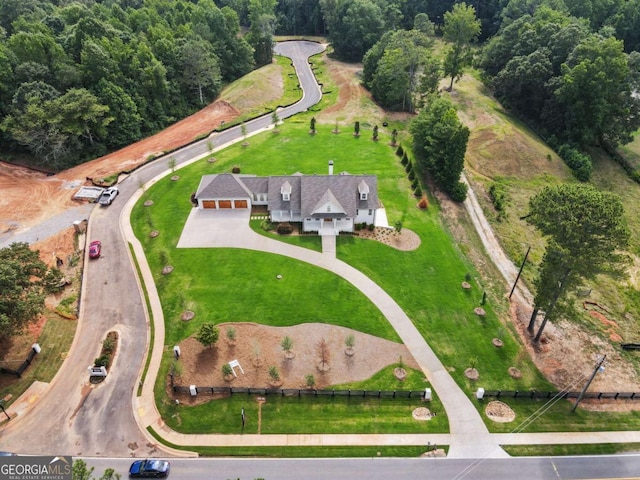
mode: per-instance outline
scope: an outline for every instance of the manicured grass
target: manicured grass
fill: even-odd
[[[609,443],[602,443],[600,444],[578,444],[538,445],[505,445],[501,447],[511,456],[553,456],[576,455],[601,455],[616,454],[626,452],[636,452],[640,451],[640,444],[634,443],[629,444]]]
[[[178,431],[186,433],[240,433],[242,429],[238,413],[245,408],[245,424],[244,433],[282,434],[287,433],[361,433],[366,434],[401,433],[447,433],[448,421],[441,403],[435,396],[432,401],[425,403],[419,398],[390,398],[331,396],[289,396],[268,395],[261,407],[256,400],[257,396],[236,394],[222,401],[213,401],[197,406],[179,405],[167,402],[163,408],[167,425]],[[421,372],[408,369],[408,378],[403,382],[398,382],[392,374],[394,366],[389,366],[367,381],[335,386],[335,390],[365,390],[369,391],[402,389],[407,390],[424,390],[426,383]],[[430,421],[417,421],[412,418],[412,410],[424,405],[437,414]],[[261,426],[257,419],[261,408]]]
[[[398,220],[421,237],[422,245],[414,252],[402,252],[377,242],[346,235],[338,237],[338,256],[368,275],[394,297],[408,314],[462,387],[471,394],[477,387],[461,375],[472,359],[477,358],[482,381],[486,388],[518,389],[550,387],[532,365],[511,333],[501,331],[501,324],[490,304],[483,305],[488,314],[481,318],[472,312],[482,299],[483,283],[444,229],[435,202],[427,212],[416,209],[404,171],[386,137],[377,142],[344,134],[309,134],[306,121],[286,121],[280,135],[265,134],[252,137],[248,148],[236,145],[215,154],[217,160],[213,165],[204,160],[180,170],[180,181],[161,180],[143,195],[143,200],[153,199],[153,207],[136,206],[132,215],[136,233],[143,244],[160,292],[167,326],[167,345],[171,345],[194,333],[203,321],[253,321],[270,325],[288,325],[312,321],[333,323],[394,340],[398,338],[376,309],[347,283],[323,270],[269,254],[231,249],[174,249],[191,206],[188,200],[203,174],[230,171],[232,166],[240,166],[242,173],[261,174],[326,173],[328,159],[334,160],[338,172],[378,174],[379,194],[391,224]],[[318,307],[326,302],[326,298],[309,292],[330,292],[338,311],[328,314]],[[180,312],[187,308],[196,312],[196,318],[187,324],[178,320]],[[523,373],[522,379],[514,380],[507,373],[508,366],[517,366]],[[491,338],[502,335],[505,346],[498,350],[491,344]],[[462,290],[461,283],[471,273],[472,291]],[[169,275],[160,275],[161,267],[169,263],[176,269]],[[221,401],[213,405],[198,407],[207,410],[207,417],[220,407]],[[157,395],[162,405],[164,377],[161,373]],[[165,405],[169,417],[185,406]],[[273,278],[279,273],[291,282],[274,282]],[[305,421],[301,431],[313,431],[314,425]],[[157,239],[148,238],[154,228],[161,232]],[[290,237],[287,241],[306,242],[306,237]],[[340,426],[342,415],[337,415],[335,425]],[[277,432],[287,427],[272,426]],[[308,240],[316,250],[317,241]],[[349,302],[339,302],[340,298],[349,298]],[[166,359],[163,372],[169,371]]]
[[[150,305],[146,286],[143,280],[138,260],[133,249],[133,247],[130,242],[128,245],[131,255],[142,290],[143,295],[145,302],[147,314],[149,318],[150,330],[150,336],[149,345],[153,346],[155,336],[155,332],[153,312]],[[151,359],[151,352],[149,351],[146,355],[145,363],[142,375],[137,390],[137,396],[142,395],[142,389],[148,370]]]
[[[274,230],[268,231],[263,228],[263,221],[259,220],[251,220],[250,223],[252,230],[261,235],[284,242],[319,252],[322,252],[322,238],[315,234],[289,235],[279,235]]]
[[[21,377],[2,389],[2,398],[11,394],[11,399],[4,403],[5,408],[15,401],[35,381],[50,382],[59,370],[68,353],[77,327],[77,321],[63,318],[49,311],[47,315],[47,320],[39,337],[38,342],[41,348],[41,352],[35,356],[31,364],[24,372]],[[17,362],[10,365],[16,369],[22,361],[27,358],[31,348],[31,342],[25,339],[23,351],[24,355],[17,358]],[[19,342],[21,337],[16,338]]]
[[[337,458],[398,457],[413,458],[422,455],[429,448],[424,446],[390,446],[386,445],[374,446],[289,446],[285,448],[279,447],[214,447],[180,446],[167,442],[150,427],[146,430],[161,443],[175,449],[195,452],[204,457],[259,457],[282,458]],[[438,444],[438,448],[448,451],[448,446]]]
[[[528,432],[556,432],[571,431],[580,432],[603,431],[618,431],[640,430],[640,412],[636,411],[628,412],[604,412],[590,411],[580,408],[573,412],[571,412],[575,400],[560,400],[554,403],[543,400],[515,399],[508,399],[502,398],[499,400],[510,406],[516,414],[516,419],[509,423],[496,423],[487,418],[484,412],[484,404],[479,404],[481,413],[491,432],[495,433]]]

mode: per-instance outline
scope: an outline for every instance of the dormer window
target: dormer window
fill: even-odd
[[[290,201],[290,197],[292,189],[291,184],[287,181],[282,185],[281,189],[282,199],[284,201]]]
[[[364,180],[362,180],[358,186],[359,198],[361,200],[368,200],[369,188],[367,184],[366,184]]]

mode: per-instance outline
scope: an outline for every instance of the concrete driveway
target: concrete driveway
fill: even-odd
[[[250,209],[230,209],[226,210],[193,208],[186,222],[177,245],[178,248],[201,248],[224,247],[239,247],[239,240],[245,239],[249,236],[257,235],[249,228]]]

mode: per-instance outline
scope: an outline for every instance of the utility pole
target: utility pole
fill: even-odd
[[[580,393],[571,411],[573,413],[576,409],[584,394],[588,388],[598,372],[604,370],[603,365],[606,359],[606,355],[603,355],[596,363],[594,370],[584,387]]]
[[[513,286],[509,295],[510,300],[512,296],[516,287],[518,281],[520,277],[526,262],[528,256],[531,249],[531,246],[529,245],[518,273],[513,285]]]

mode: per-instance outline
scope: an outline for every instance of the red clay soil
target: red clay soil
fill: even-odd
[[[98,180],[125,171],[129,171],[144,163],[150,155],[174,150],[193,141],[199,136],[210,133],[223,122],[227,122],[237,117],[240,113],[227,102],[217,101],[191,116],[176,123],[159,133],[120,150],[52,176],[24,168],[0,162],[0,213],[0,233],[19,226],[24,227],[30,226],[76,205],[72,197],[80,186],[92,183],[86,179]]]

